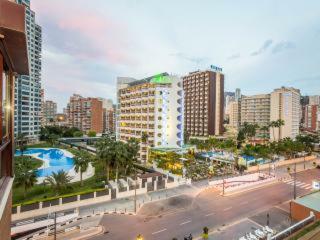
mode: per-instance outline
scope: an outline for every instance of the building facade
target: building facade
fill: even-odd
[[[259,127],[268,126],[270,122],[270,113],[271,103],[270,94],[258,94],[260,95],[248,96],[243,96],[241,99],[241,125],[245,124],[243,123],[257,124]],[[257,137],[261,136],[265,134],[265,132],[261,131],[258,129],[257,133]]]
[[[41,125],[44,126],[50,125],[54,125],[55,119],[57,112],[57,103],[54,102],[50,100],[46,100],[48,101],[44,101],[42,105],[42,120]]]
[[[320,96],[318,95],[312,95],[314,96],[310,96],[308,97],[309,101],[309,104],[312,105],[320,105]]]
[[[103,133],[103,105],[102,101],[97,98],[85,98],[78,94],[74,94],[70,99],[66,109],[67,121],[69,127],[77,127],[82,131],[86,133],[90,131],[94,131],[99,134],[99,133]]]
[[[320,130],[320,105],[306,105],[305,108],[304,115],[305,113],[304,120],[305,118],[304,126],[307,130],[315,132]]]
[[[132,138],[140,139],[140,160],[144,163],[147,159],[147,147],[181,147],[183,144],[183,92],[181,81],[179,77],[170,75],[163,73],[158,75],[139,80],[133,81],[126,83],[126,87],[122,87],[119,91],[119,100],[118,104],[119,108],[119,126],[117,136],[118,140],[126,141]]]
[[[189,137],[207,137],[213,135],[221,135],[223,132],[224,110],[224,76],[222,73],[222,69],[215,68],[214,70],[198,71],[189,73],[188,75],[183,77],[183,88],[185,96],[184,101],[185,130]]]
[[[25,16],[27,39],[28,48],[29,66],[30,71],[28,75],[22,75],[17,78],[15,84],[15,135],[23,134],[32,142],[38,140],[40,130],[41,122],[40,116],[41,114],[41,62],[42,40],[42,31],[40,26],[35,22],[35,12],[30,9],[30,0],[16,0],[16,2],[24,6],[26,11]]]
[[[241,122],[241,108],[240,101],[229,102],[229,126],[235,130],[237,131],[239,129]]]
[[[5,0],[0,0],[0,94],[1,102],[0,107],[2,116],[0,120],[0,178],[0,236],[1,240],[7,240],[11,239],[11,235],[10,231],[11,227],[12,195],[12,187],[14,175],[13,168],[14,124],[14,74],[21,74],[28,75],[29,73],[27,45],[27,40],[25,30],[25,10],[24,6],[19,5],[13,2]]]
[[[301,109],[300,104],[300,90],[294,88],[290,88],[282,87],[283,88],[275,89],[271,94],[271,102],[270,121],[283,120],[285,124],[281,127],[274,131],[270,128],[270,133],[271,139],[276,141],[288,137],[293,139],[299,134],[300,130],[299,131],[300,123],[300,113]]]

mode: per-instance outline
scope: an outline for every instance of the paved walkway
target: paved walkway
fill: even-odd
[[[88,206],[84,206],[79,208],[79,215],[86,215],[95,213],[100,212],[112,211],[119,212],[134,212],[134,196],[126,198],[114,200],[102,203],[92,205]],[[185,194],[195,194],[201,191],[201,189],[193,186],[183,185],[176,188],[147,193],[148,194],[137,195],[136,202],[137,206],[137,210],[145,203],[151,202],[164,199],[171,197],[180,195]]]

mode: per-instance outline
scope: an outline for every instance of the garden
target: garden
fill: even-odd
[[[49,131],[49,134],[42,136],[42,143],[31,145],[26,145],[26,140],[22,137],[17,138],[16,145],[16,149],[20,151],[20,156],[15,156],[15,177],[13,189],[13,203],[16,205],[38,202],[61,197],[77,195],[97,191],[104,189],[109,180],[116,180],[122,177],[129,176],[134,174],[134,166],[139,148],[139,144],[136,139],[132,139],[126,143],[114,140],[113,138],[107,136],[100,139],[96,144],[97,154],[95,155],[84,150],[69,147],[59,144],[57,140],[51,141],[49,137],[53,133]],[[73,182],[67,171],[61,170],[54,172],[40,183],[38,181],[38,174],[39,168],[43,165],[42,161],[34,157],[23,154],[30,148],[56,148],[65,150],[71,153],[73,157],[74,171],[80,174],[80,181]],[[83,180],[81,175],[88,169],[89,163],[95,168],[95,172],[93,176],[87,179]],[[64,128],[67,133],[71,130]],[[57,131],[57,128],[53,128],[53,131]]]

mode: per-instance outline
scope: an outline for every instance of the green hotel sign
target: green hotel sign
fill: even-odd
[[[162,84],[168,84],[172,83],[172,81],[170,77],[169,76],[165,76],[161,74],[159,74],[155,76],[151,79],[150,83],[151,81],[151,83]]]

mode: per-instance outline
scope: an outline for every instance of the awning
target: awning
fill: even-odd
[[[12,71],[22,75],[29,75],[28,58],[27,45],[25,29],[25,7],[23,6],[7,0],[0,0],[0,48],[5,59],[6,64],[12,69]]]

